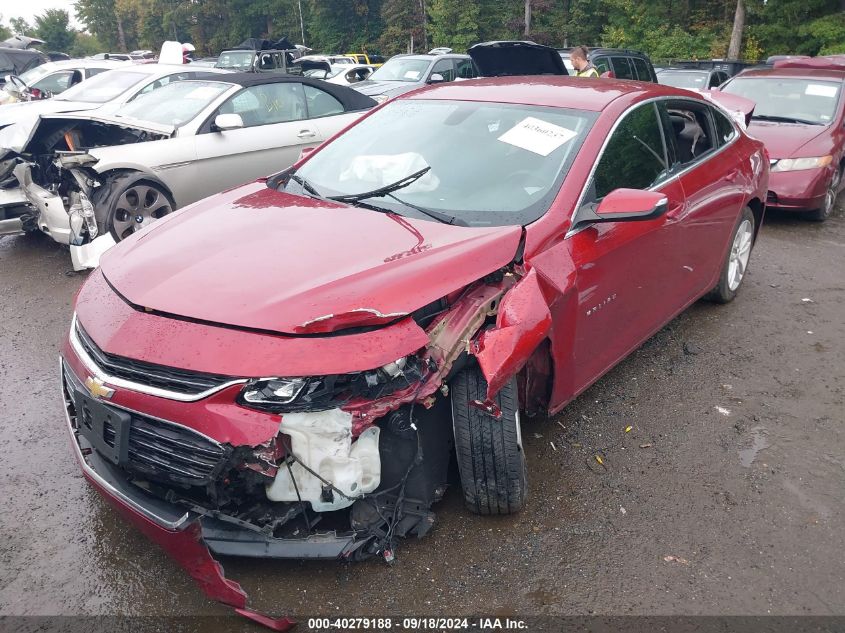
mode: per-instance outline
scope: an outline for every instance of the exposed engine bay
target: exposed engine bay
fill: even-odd
[[[0,235],[41,230],[58,242],[74,246],[87,244],[106,232],[109,210],[106,198],[115,184],[126,173],[117,171],[100,175],[95,168],[98,158],[88,152],[97,148],[159,140],[169,136],[129,125],[124,126],[96,120],[68,117],[41,117],[27,140],[16,147],[5,150],[6,154],[0,158]],[[4,130],[3,143],[10,144],[5,140],[12,135]]]

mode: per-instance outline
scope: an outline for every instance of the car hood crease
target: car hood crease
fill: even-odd
[[[508,264],[514,257],[523,231],[520,226],[468,228],[410,219],[278,192],[256,183],[201,202],[157,223],[149,230],[133,236],[105,255],[100,263],[107,281],[129,302],[144,309],[226,325],[293,334],[306,332],[309,325],[337,318],[347,328],[395,320]]]

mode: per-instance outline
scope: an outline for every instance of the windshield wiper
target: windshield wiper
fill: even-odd
[[[796,118],[794,117],[771,115],[756,115],[752,115],[752,119],[776,122],[781,122],[814,125],[825,125],[820,122]]]
[[[454,216],[421,207],[417,205],[408,202],[397,197],[391,193],[388,193],[387,196],[406,206],[442,223],[451,225],[462,226],[469,226],[466,222]]]
[[[341,202],[352,203],[375,197],[381,197],[408,186],[430,171],[431,167],[429,166],[389,185],[370,191],[357,194],[342,195],[329,197],[328,199]]]
[[[302,189],[314,197],[321,199],[325,199],[308,181],[294,174],[289,175],[289,180],[292,180],[300,185]]]

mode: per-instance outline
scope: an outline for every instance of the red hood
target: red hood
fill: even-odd
[[[511,262],[521,237],[521,227],[469,228],[409,219],[277,192],[260,183],[253,183],[210,198],[156,223],[148,230],[110,250],[101,260],[102,272],[116,290],[132,303],[149,309],[217,323],[287,333],[318,332],[393,321]]]
[[[771,158],[778,159],[796,157],[798,150],[811,141],[824,134],[829,134],[829,128],[825,126],[777,123],[752,120],[747,133],[763,142]]]

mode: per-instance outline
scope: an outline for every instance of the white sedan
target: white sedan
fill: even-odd
[[[66,115],[43,115],[33,127],[15,126],[0,132],[0,146],[11,147],[18,162],[13,173],[32,209],[32,218],[22,217],[23,228],[36,226],[63,244],[82,245],[107,232],[117,242],[180,207],[212,194],[286,168],[295,162],[304,148],[316,146],[360,117],[375,101],[351,89],[305,77],[256,73],[240,73],[176,82],[135,100],[109,116],[95,112]],[[0,159],[10,160],[10,151]]]

